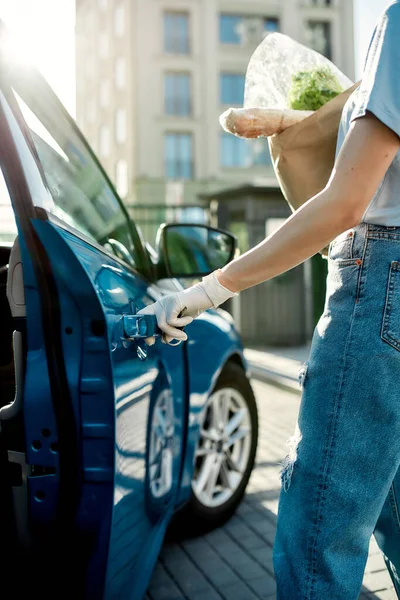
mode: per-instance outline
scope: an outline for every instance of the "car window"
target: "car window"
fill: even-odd
[[[15,87],[11,86],[26,123],[29,128],[54,204],[47,210],[133,267],[140,268],[140,241],[133,224],[129,222],[117,196],[85,144],[59,105],[40,81],[24,85],[24,78],[18,78]]]
[[[0,169],[0,244],[9,244],[13,243],[17,235],[17,228],[15,220],[13,208],[8,190],[2,171]]]

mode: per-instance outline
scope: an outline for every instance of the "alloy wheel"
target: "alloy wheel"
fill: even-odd
[[[195,471],[192,483],[193,492],[200,503],[209,508],[221,506],[229,500],[238,488],[243,478],[250,458],[252,433],[250,413],[245,399],[237,389],[231,388],[221,388],[211,395],[206,406],[201,431],[199,443],[196,453]]]

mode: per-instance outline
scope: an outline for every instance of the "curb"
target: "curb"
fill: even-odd
[[[289,377],[266,368],[266,367],[259,364],[248,361],[248,365],[251,377],[260,381],[274,385],[286,391],[300,395],[301,389],[298,380]]]

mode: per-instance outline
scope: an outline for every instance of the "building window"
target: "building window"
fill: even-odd
[[[105,59],[108,57],[109,47],[109,43],[108,36],[106,32],[102,32],[99,36],[98,41],[99,55],[101,59]]]
[[[108,157],[110,153],[110,140],[109,129],[106,125],[102,125],[99,130],[99,152],[102,157]]]
[[[219,35],[220,43],[225,44],[231,44],[244,46],[249,45],[257,46],[260,42],[266,32],[276,31],[279,26],[279,19],[264,19],[263,17],[255,15],[242,15],[220,14],[220,30]]]
[[[244,98],[245,76],[241,74],[221,73],[220,78],[220,100],[223,105],[243,105]]]
[[[243,17],[238,15],[220,15],[220,43],[237,44],[241,44],[241,28],[243,20]]]
[[[164,12],[164,49],[166,53],[177,54],[189,54],[190,50],[189,37],[189,17],[188,13],[168,12]]]
[[[99,103],[102,108],[106,108],[109,104],[110,96],[110,85],[108,80],[103,80],[100,82],[99,95]]]
[[[117,37],[122,37],[124,33],[125,17],[124,5],[120,4],[115,8],[114,15],[114,32]]]
[[[308,0],[308,4],[311,6],[326,7],[332,6],[333,2],[332,0]]]
[[[166,73],[164,77],[164,87],[165,109],[166,115],[187,116],[191,115],[191,108],[190,75],[186,73]]]
[[[279,19],[275,18],[265,18],[264,21],[264,33],[266,34],[278,32],[280,31],[280,24]]]
[[[220,161],[222,167],[239,167],[250,166],[246,163],[247,159],[247,144],[245,139],[236,137],[226,132],[221,134]]]
[[[192,139],[192,135],[185,133],[167,133],[164,140],[165,156],[165,167],[166,177],[169,179],[193,179],[193,162]]]
[[[122,199],[126,197],[128,193],[128,169],[126,160],[121,159],[116,162],[115,169],[115,178],[116,188],[119,195]]]
[[[115,74],[115,85],[117,89],[124,89],[126,84],[126,67],[125,58],[119,56],[115,61],[115,68],[114,66]]]
[[[332,58],[331,22],[322,21],[308,21],[306,28],[306,42],[310,47],[331,60]]]
[[[252,166],[261,166],[272,165],[272,161],[269,148],[268,140],[265,138],[260,138],[252,140],[245,140],[248,145],[249,153],[251,157]]]
[[[248,140],[234,136],[225,132],[221,133],[220,156],[220,160],[221,166],[226,168],[241,167],[266,166],[272,164],[269,151],[268,141],[264,138],[253,140]]]
[[[115,115],[115,138],[117,143],[120,144],[124,143],[126,140],[127,129],[126,116],[126,110],[121,108],[116,110]]]

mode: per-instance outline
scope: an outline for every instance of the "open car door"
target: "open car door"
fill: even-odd
[[[31,566],[30,575],[13,581],[17,587],[25,582],[30,591],[37,585],[42,597],[57,595],[58,591],[68,591],[76,597],[140,599],[144,593],[178,494],[187,418],[184,343],[174,349],[158,340],[151,348],[143,341],[155,324],[150,318],[138,324],[137,311],[157,299],[161,292],[145,278],[147,256],[140,237],[107,178],[76,127],[43,79],[31,68],[5,58],[2,43],[0,103],[1,169],[5,184],[1,204],[12,203],[18,235],[4,247],[7,273],[7,292],[12,310],[5,344],[14,344],[13,360],[18,386],[13,379],[0,409],[3,467],[8,470],[8,518],[17,549],[25,548],[25,563],[18,562],[17,573]]]

